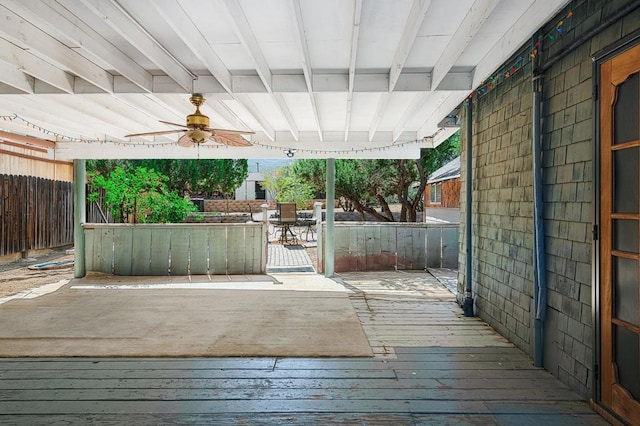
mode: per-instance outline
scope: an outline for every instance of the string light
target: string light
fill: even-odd
[[[480,96],[485,94],[507,79],[511,77],[526,65],[525,57],[531,61],[537,57],[543,41],[548,40],[552,42],[554,41],[565,33],[565,25],[573,16],[573,12],[569,11],[564,18],[557,22],[554,28],[535,42],[530,51],[523,52],[516,57],[515,62],[508,66],[503,68],[498,72],[493,74],[481,83],[474,93]]]
[[[77,142],[87,144],[106,144],[116,146],[124,146],[133,148],[140,147],[178,146],[178,142],[140,142],[142,143],[115,141],[109,140],[76,138],[59,134],[48,130],[32,123],[15,114],[0,117],[4,121],[14,121],[19,120],[29,127],[37,130],[45,134],[55,135],[57,141],[64,141]],[[362,148],[352,148],[345,150],[333,150],[311,149],[296,148],[295,151],[304,153],[329,155],[334,154],[340,154],[345,155],[354,153],[373,152],[378,152],[400,147],[411,145],[422,144],[432,140],[445,129],[440,127],[432,136],[421,139],[402,142],[394,142],[390,145]],[[274,145],[264,144],[257,141],[252,141],[251,144],[270,150],[275,150],[282,151],[284,147]],[[208,144],[199,144],[197,148],[208,149],[231,149],[228,145]]]

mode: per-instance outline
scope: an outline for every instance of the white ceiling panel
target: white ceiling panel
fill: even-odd
[[[254,158],[266,155],[283,156],[281,146],[300,148],[300,156],[328,157],[381,155],[389,157],[417,156],[418,146],[406,147],[396,142],[407,138],[428,139],[438,131],[437,124],[469,95],[470,91],[529,40],[531,34],[564,7],[569,0],[156,0],[149,2],[133,0],[0,0],[0,113],[9,131],[57,140],[56,158],[112,158],[149,156],[173,158],[194,156],[194,149],[187,154],[172,144],[149,151],[152,141],[176,141],[179,135],[124,139],[125,134],[168,130],[173,127],[157,122],[161,120],[182,124],[194,110],[188,99],[193,92],[202,92],[208,100],[201,109],[215,127],[254,131],[252,148],[200,149],[199,157]],[[372,143],[396,148],[354,154],[350,149]],[[311,152],[318,145],[335,148],[335,152]],[[111,142],[127,142],[127,150]],[[145,153],[135,152],[139,144]]]

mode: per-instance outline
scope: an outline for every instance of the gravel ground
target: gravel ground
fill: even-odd
[[[0,297],[17,293],[48,284],[56,283],[62,280],[68,280],[72,279],[74,274],[73,267],[69,267],[61,269],[39,270],[35,270],[27,269],[30,265],[52,261],[60,261],[73,260],[75,256],[66,254],[66,250],[70,247],[66,247],[48,251],[50,252],[31,258],[21,259],[15,262],[0,263]]]

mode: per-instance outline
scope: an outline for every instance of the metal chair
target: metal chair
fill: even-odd
[[[280,228],[280,241],[282,244],[289,243],[291,238],[293,244],[297,244],[297,237],[291,228],[297,223],[297,218],[296,203],[277,203],[276,205],[278,217],[278,221],[276,226]]]

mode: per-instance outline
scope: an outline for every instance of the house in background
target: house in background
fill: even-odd
[[[264,179],[262,173],[258,172],[253,172],[248,174],[247,178],[243,184],[235,190],[235,200],[262,200],[269,201],[273,200],[272,195],[262,187],[261,183]]]
[[[429,176],[425,190],[424,199],[424,203],[425,207],[433,207],[456,208],[460,208],[460,190],[461,186],[460,179],[460,157],[458,157],[438,169]]]

